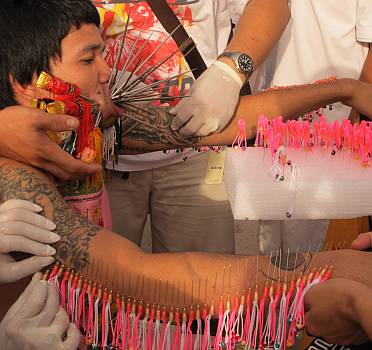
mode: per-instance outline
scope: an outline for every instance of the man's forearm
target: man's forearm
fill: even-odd
[[[372,44],[370,44],[369,47],[369,51],[364,63],[362,71],[360,76],[360,80],[363,81],[368,82],[372,82],[372,51],[371,46]]]
[[[228,126],[220,133],[207,136],[199,139],[193,138],[177,138],[177,132],[173,131],[170,126],[172,116],[164,110],[155,111],[156,116],[149,118],[147,126],[134,122],[128,118],[124,117],[123,153],[134,154],[169,149],[189,147],[193,145],[197,146],[220,145],[230,145],[235,138],[238,131],[238,120],[245,119],[247,139],[255,135],[257,123],[261,113],[269,118],[281,116],[285,119],[295,118],[303,114],[337,101],[349,99],[357,82],[350,79],[341,79],[334,82],[303,86],[299,86],[274,90],[266,91],[253,95],[242,97],[238,105],[235,116]]]
[[[288,22],[290,17],[290,13],[287,0],[251,0],[248,4],[240,19],[232,39],[226,50],[240,51],[249,54],[253,59],[256,68],[261,65],[279,39]],[[225,63],[230,63],[227,59]]]

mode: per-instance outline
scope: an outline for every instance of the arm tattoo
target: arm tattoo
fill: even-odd
[[[91,240],[101,228],[92,224],[87,223],[85,219],[81,218],[74,209],[70,208],[52,184],[38,172],[20,163],[16,163],[12,161],[4,161],[0,163],[0,203],[10,199],[22,199],[31,201],[43,207],[45,216],[54,221],[57,226],[56,233],[60,235],[61,239],[55,246],[57,251],[56,258],[63,263],[66,264],[77,271],[81,271],[89,262],[89,244]]]
[[[169,112],[170,108],[150,106],[146,110],[134,107],[135,106],[130,107],[126,106],[123,111],[122,130],[122,141],[123,149],[128,149],[125,144],[127,140],[140,141],[150,145],[164,145],[164,148],[174,148],[195,147],[200,138],[196,137],[191,137],[187,138],[182,136],[176,131],[172,130],[171,125],[173,117]]]

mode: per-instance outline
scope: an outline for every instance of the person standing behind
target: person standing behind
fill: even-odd
[[[345,77],[372,82],[372,53],[370,47],[372,40],[372,0],[289,0],[291,18],[275,49],[267,61],[256,75],[252,77],[252,89],[257,90],[269,87],[311,83],[317,80],[332,77]],[[289,220],[287,221],[264,221],[259,223],[259,233],[262,251],[267,253],[281,247],[285,250],[289,248],[295,249],[299,245],[306,248],[310,246],[315,250],[323,242],[327,232],[329,220]],[[335,103],[320,110],[328,121],[341,120],[352,115],[354,120],[355,111],[351,112],[351,108],[339,103]],[[314,112],[311,118],[315,119],[318,116]]]
[[[153,248],[153,252],[182,251],[204,251],[226,253],[235,253],[235,247],[233,217],[223,184],[206,184],[205,178],[210,152],[204,153],[191,150],[184,161],[185,155],[180,152],[155,152],[150,154],[121,156],[113,174],[111,183],[107,184],[110,197],[114,229],[140,246],[147,215],[150,213]],[[234,58],[224,57],[216,58],[225,50],[237,52],[258,67],[276,43],[289,18],[289,10],[286,0],[234,0],[201,0],[197,1],[178,1],[171,7],[195,42],[197,47],[209,68],[198,78],[190,91],[190,96],[175,109],[172,127],[184,135],[205,135],[222,130],[230,120],[238,102],[240,90],[250,74],[239,73]],[[125,29],[125,22],[118,26],[118,18],[114,19],[113,11],[124,20],[131,6],[132,8],[126,39],[128,47],[127,52],[135,44],[139,33],[138,48],[147,40],[143,56],[147,57],[167,35],[146,2],[133,4],[103,6],[100,10],[103,20],[103,27],[107,37],[106,46],[109,53],[120,41],[120,37],[108,37]],[[147,81],[160,80],[189,70],[185,58],[180,54],[173,57]],[[182,94],[186,94],[194,80],[189,73],[181,78],[170,81],[163,92],[165,97]],[[163,53],[156,54],[147,64],[154,64],[177,47],[170,39],[163,48]],[[125,134],[126,138],[146,137],[146,133],[138,126]],[[231,20],[232,16],[241,16],[234,36],[228,46],[228,41],[231,31]],[[132,127],[129,121],[124,121],[124,128]],[[173,106],[178,101],[163,100]],[[130,154],[139,150],[123,149]],[[113,63],[112,54],[108,62]]]

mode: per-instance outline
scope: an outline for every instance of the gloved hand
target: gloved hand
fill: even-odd
[[[179,130],[180,135],[187,136],[193,135],[200,136],[205,136],[213,132],[220,132],[228,124],[232,117],[236,108],[239,98],[239,94],[243,84],[238,74],[230,67],[225,63],[217,61],[204,72],[194,83],[190,91],[191,97],[186,97],[174,108],[169,112],[176,115],[172,122],[172,130]]]
[[[48,244],[54,243],[60,240],[60,236],[50,231],[56,228],[54,223],[41,215],[37,214],[43,209],[34,203],[23,200],[10,200],[3,203],[0,207],[0,284],[13,282],[32,274],[38,271],[54,262],[52,255],[56,253],[55,249]],[[11,252],[22,252],[35,255],[20,262],[15,262],[13,258],[7,253]]]
[[[58,293],[55,286],[51,285],[46,281],[40,281],[41,274],[36,274],[29,285],[13,306],[10,309],[0,324],[0,349],[3,350],[64,350],[76,350],[79,344],[80,336],[79,332],[75,326],[69,322],[67,314],[59,305]]]

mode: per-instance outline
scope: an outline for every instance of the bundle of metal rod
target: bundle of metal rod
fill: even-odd
[[[282,260],[282,254],[279,250],[275,256],[271,256],[273,271],[270,264],[263,290],[258,287],[258,280],[251,288],[233,293],[227,292],[221,295],[219,302],[214,301],[196,304],[195,300],[201,300],[201,281],[199,281],[198,297],[192,298],[191,303],[186,306],[186,297],[179,299],[183,289],[179,282],[170,284],[155,281],[151,292],[149,280],[147,296],[143,298],[146,279],[137,277],[135,288],[131,287],[130,275],[127,282],[115,271],[116,286],[112,288],[94,280],[95,271],[104,280],[102,262],[85,271],[86,275],[75,272],[58,263],[53,267],[52,271],[44,273],[44,279],[55,285],[59,292],[61,305],[67,312],[71,321],[81,330],[87,345],[94,349],[167,349],[171,350],[244,349],[262,349],[270,348],[280,350],[293,346],[300,331],[305,327],[304,295],[312,287],[330,278],[333,270],[332,265],[316,266],[312,263],[306,265],[307,255],[303,271],[288,277],[289,254]],[[160,289],[165,286],[165,291],[172,288],[172,301],[167,303],[167,294],[164,301],[160,300]],[[211,319],[218,319],[217,328],[214,332],[211,327]],[[298,250],[294,266],[297,266]],[[284,273],[280,271],[286,266]],[[223,281],[226,272],[224,268]],[[175,288],[178,294],[175,298]],[[323,264],[327,261],[318,262]]]
[[[129,43],[128,36],[131,6],[129,6],[124,31],[118,35],[114,43],[107,52],[107,61],[112,62],[112,71],[109,81],[109,86],[113,103],[122,110],[120,117],[122,119],[128,118],[135,122],[159,133],[173,145],[185,147],[195,147],[194,139],[186,139],[169,129],[161,129],[151,121],[156,117],[156,112],[149,105],[156,105],[173,102],[186,96],[182,94],[173,97],[168,91],[164,96],[164,87],[171,82],[177,82],[176,87],[183,77],[191,73],[190,71],[172,75],[164,79],[154,80],[153,74],[177,54],[183,51],[183,47],[178,48],[175,44],[173,50],[164,56],[160,55],[162,48],[172,40],[172,33],[165,36],[154,48],[148,49],[152,33],[145,37],[144,31],[138,30],[135,34],[131,33],[131,43]],[[119,119],[112,128],[104,132],[104,160],[116,162],[120,148],[120,143],[127,130],[122,130],[121,123]],[[162,57],[156,64],[151,64],[155,57]],[[101,122],[102,115],[100,113],[97,119],[96,126]],[[194,47],[191,47],[184,55],[188,54]]]

